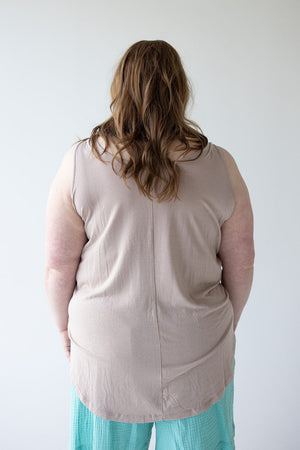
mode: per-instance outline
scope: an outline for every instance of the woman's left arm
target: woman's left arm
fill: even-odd
[[[46,292],[55,323],[64,341],[67,337],[68,317],[68,306],[74,290],[76,282],[76,274],[80,260],[82,250],[88,239],[85,232],[84,223],[82,219],[75,210],[72,204],[71,191],[73,179],[74,152],[75,148],[73,145],[64,156],[58,171],[51,185],[46,208],[46,231],[45,254],[45,265],[44,280]]]

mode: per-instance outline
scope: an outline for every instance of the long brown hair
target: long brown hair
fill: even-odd
[[[194,150],[199,150],[199,154],[193,160],[198,158],[208,143],[207,137],[203,135],[201,128],[193,121],[185,118],[185,110],[192,92],[192,87],[186,75],[179,55],[175,49],[164,40],[141,40],[130,46],[121,59],[117,66],[110,90],[112,100],[110,107],[112,114],[110,118],[93,129],[89,138],[81,139],[76,142],[89,140],[92,152],[100,161],[104,162],[96,147],[99,136],[105,141],[104,154],[110,142],[118,142],[118,149],[111,162],[115,174],[114,161],[117,155],[121,156],[119,176],[123,179],[128,188],[126,178],[132,177],[141,193],[153,201],[151,191],[153,186],[159,203],[165,200],[178,198],[178,190],[180,179],[180,169],[176,162],[168,157],[171,145],[175,141],[179,141],[184,146],[176,147],[178,151],[185,149],[183,156]],[[130,159],[123,161],[122,151],[126,149]],[[157,188],[160,179],[166,184],[160,192]],[[143,174],[147,177],[142,181]],[[191,147],[189,141],[195,144]],[[192,127],[199,129],[201,133]]]

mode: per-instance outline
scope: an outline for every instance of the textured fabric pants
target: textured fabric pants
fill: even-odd
[[[220,400],[198,415],[178,420],[168,420],[146,423],[128,423],[106,420],[94,415],[82,404],[71,383],[71,409],[69,450],[148,450],[151,438],[153,424],[155,423],[156,442],[154,450],[235,450],[234,438],[235,434],[235,427],[233,415],[234,380],[225,389],[224,394]]]

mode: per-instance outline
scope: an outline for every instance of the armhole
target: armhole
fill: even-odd
[[[220,226],[221,225],[222,226],[224,222],[228,220],[232,215],[236,205],[236,198],[231,179],[229,174],[228,167],[221,149],[217,146],[215,144],[215,148],[216,147],[222,163],[227,180],[229,188],[230,198],[230,204],[228,208],[227,214],[222,218]]]
[[[71,188],[71,199],[73,207],[77,214],[80,215],[77,209],[75,202],[76,184],[76,177],[77,159],[77,151],[79,144],[74,144],[73,149],[74,147],[73,154],[73,170]]]

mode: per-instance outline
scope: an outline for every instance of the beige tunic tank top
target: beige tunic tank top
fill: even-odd
[[[83,249],[76,277],[76,285],[68,308],[69,318],[68,330],[71,343],[70,378],[81,401],[92,413],[104,419],[132,423],[140,423],[179,419],[199,414],[218,401],[233,378],[236,339],[233,327],[233,308],[227,291],[221,283],[222,265],[217,255],[221,238],[220,226],[232,215],[235,203],[235,197],[225,163],[218,147],[210,141],[197,160],[179,161],[181,176],[178,194],[181,200],[158,203],[141,195],[132,179],[128,180],[129,190],[111,168],[112,153],[103,153],[106,164],[99,161],[91,152],[89,142],[74,143],[74,173],[72,191],[73,206],[83,219],[88,240]],[[194,158],[197,151],[193,151],[184,160]],[[120,162],[117,156],[115,164],[116,170]]]

